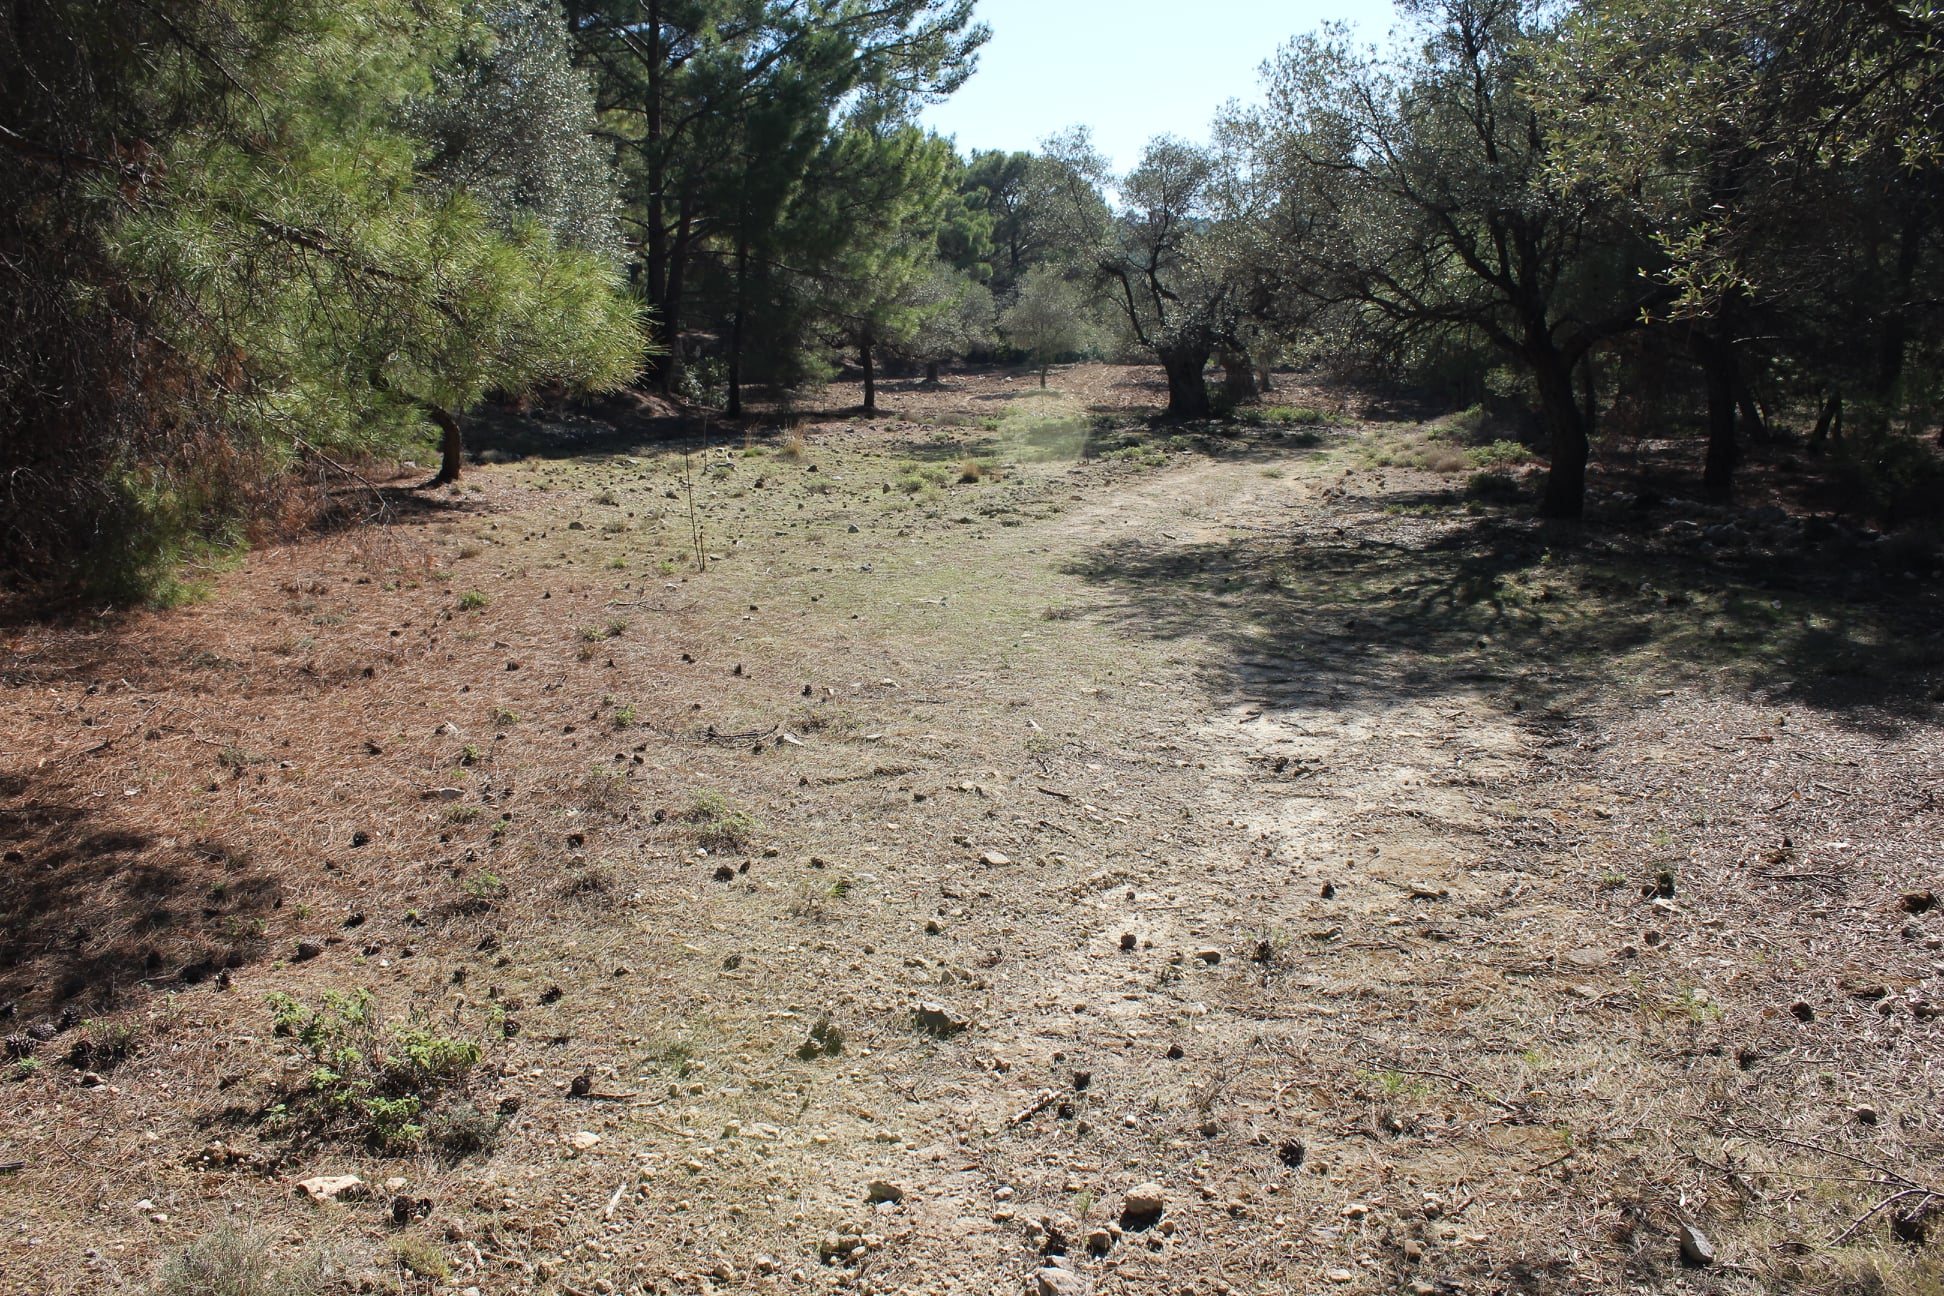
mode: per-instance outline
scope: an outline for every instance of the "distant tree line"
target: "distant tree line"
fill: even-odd
[[[999,356],[1049,367],[1082,355],[1147,359],[1166,373],[1170,415],[1197,419],[1256,396],[1279,364],[1322,361],[1451,396],[1530,410],[1550,467],[1542,511],[1577,517],[1595,434],[1607,423],[1695,429],[1704,488],[1726,496],[1745,445],[1791,425],[1833,465],[1866,464],[1882,512],[1920,511],[1933,484],[1944,294],[1939,253],[1944,17],[1918,0],[1402,0],[1405,33],[1381,51],[1331,29],[1287,44],[1267,64],[1261,103],[1224,112],[1207,147],[1156,139],[1130,173],[1116,176],[1082,130],[1052,135],[1036,153],[960,153],[918,123],[919,110],[963,84],[987,35],[964,0],[38,0],[0,21],[0,441],[0,568],[127,593],[163,592],[185,557],[242,541],[292,468],[439,441],[440,483],[464,471],[464,418],[484,397],[645,384],[740,415],[751,386],[788,389],[855,372],[871,409],[886,368],[938,378],[945,361]]]

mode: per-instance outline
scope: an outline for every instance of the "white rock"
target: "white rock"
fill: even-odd
[[[363,1181],[355,1175],[320,1176],[300,1181],[297,1185],[297,1194],[315,1201],[335,1200],[343,1196],[358,1196],[364,1187]]]

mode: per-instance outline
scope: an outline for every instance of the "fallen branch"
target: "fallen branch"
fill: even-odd
[[[1716,1127],[1717,1134],[1731,1135],[1814,1152],[1820,1155],[1846,1161],[1873,1171],[1887,1181],[1886,1185],[1899,1184],[1913,1190],[1920,1190],[1944,1199],[1944,1192],[1920,1183],[1889,1167],[1852,1154],[1810,1142],[1730,1124]]]
[[[1038,1114],[1054,1103],[1057,1094],[1052,1090],[1041,1090],[1032,1103],[1011,1117],[1008,1122],[1009,1127],[1018,1127]]]
[[[390,505],[386,502],[381,488],[351,468],[336,461],[312,443],[300,436],[293,436],[293,444],[306,451],[329,467],[363,485],[376,496],[384,512],[390,512]]]

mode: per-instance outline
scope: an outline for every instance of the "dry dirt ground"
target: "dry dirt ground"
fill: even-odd
[[[1641,503],[1627,481],[1601,478],[1588,524],[1546,528],[1421,426],[1350,398],[1297,390],[1251,425],[1148,427],[1155,374],[1100,368],[1057,372],[1051,396],[1008,375],[956,376],[940,394],[894,385],[878,420],[814,415],[673,441],[585,420],[501,431],[499,462],[394,521],[253,555],[191,608],[111,619],[11,620],[0,633],[0,995],[10,1061],[0,1083],[0,1290],[23,1293],[146,1290],[166,1258],[214,1235],[273,1268],[322,1263],[360,1291],[1060,1293],[1939,1291],[1944,1217],[1940,1050],[1944,755],[1938,585],[1905,572],[1891,542],[1782,511]],[[365,1181],[335,1202],[300,1198],[297,1182],[342,1173]]]

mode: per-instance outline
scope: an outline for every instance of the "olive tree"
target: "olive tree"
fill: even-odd
[[[1050,365],[1056,357],[1085,348],[1091,331],[1086,304],[1078,288],[1060,274],[1046,266],[1030,268],[1020,282],[1016,298],[1000,315],[1000,328],[1013,347],[1029,356],[1039,372],[1041,389],[1046,388]]]
[[[1554,8],[1534,0],[1413,0],[1404,10],[1418,21],[1419,47],[1392,57],[1353,48],[1341,31],[1296,40],[1269,67],[1267,105],[1229,125],[1232,132],[1253,139],[1255,177],[1276,190],[1278,236],[1267,251],[1279,264],[1282,289],[1348,312],[1360,327],[1401,340],[1456,331],[1483,338],[1529,374],[1551,442],[1551,466],[1541,512],[1562,519],[1581,515],[1590,449],[1589,420],[1575,389],[1575,369],[1597,343],[1637,326],[1644,307],[1665,293],[1664,285],[1641,281],[1639,238],[1612,217],[1604,192],[1549,168],[1554,128],[1524,89],[1534,43],[1546,34]]]

